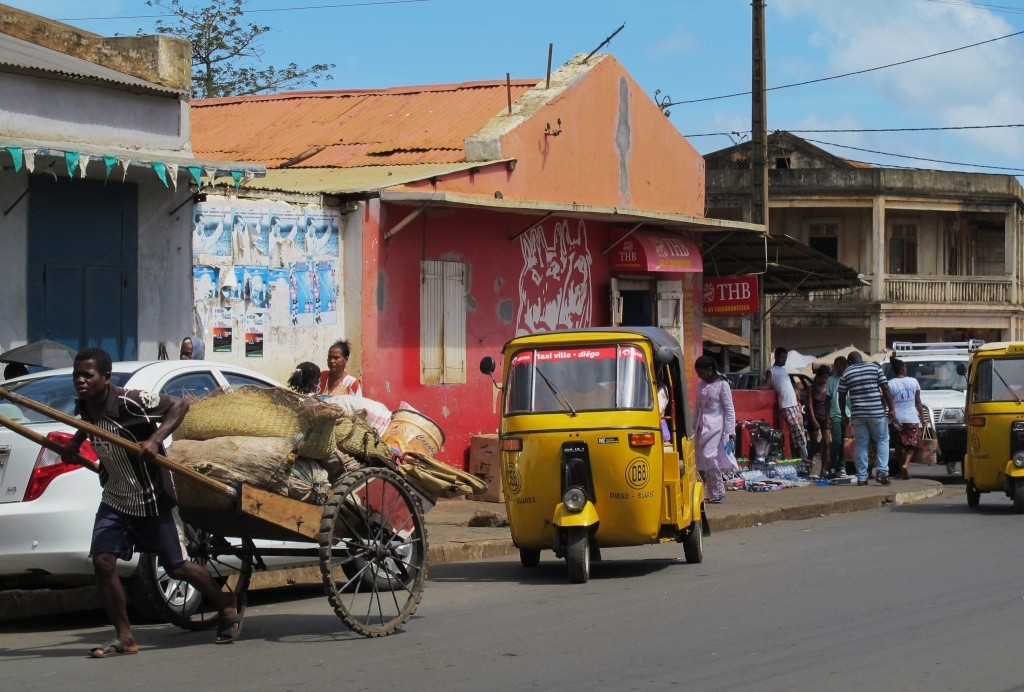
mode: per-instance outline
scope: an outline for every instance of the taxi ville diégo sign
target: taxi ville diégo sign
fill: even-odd
[[[757,276],[746,276],[716,277],[705,277],[703,284],[703,311],[706,316],[719,316],[756,314],[759,310],[758,281]]]

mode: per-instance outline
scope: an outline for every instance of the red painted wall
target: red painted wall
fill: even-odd
[[[497,432],[500,401],[489,379],[478,371],[479,360],[486,354],[499,359],[502,346],[520,330],[525,333],[562,327],[606,326],[609,321],[609,280],[607,256],[602,252],[620,231],[605,223],[553,217],[525,233],[531,217],[518,214],[478,210],[428,209],[389,241],[381,240],[385,232],[409,214],[410,207],[383,205],[374,200],[364,205],[361,373],[365,395],[395,408],[404,400],[437,422],[447,435],[442,460],[465,469],[472,435]],[[463,385],[421,385],[419,353],[421,260],[426,259],[464,262],[468,269],[467,326],[467,382]],[[697,275],[686,275],[684,282],[686,313],[686,350],[695,359],[700,343],[700,281]]]

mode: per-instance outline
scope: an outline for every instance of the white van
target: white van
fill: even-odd
[[[916,378],[921,388],[921,399],[939,441],[941,461],[945,463],[949,473],[956,473],[956,463],[962,462],[966,452],[966,423],[965,414],[967,379],[966,375],[970,352],[983,344],[982,340],[972,340],[964,342],[932,342],[926,343],[894,342],[892,356],[907,363],[908,376]],[[882,365],[887,379],[893,378],[891,363],[887,361]]]

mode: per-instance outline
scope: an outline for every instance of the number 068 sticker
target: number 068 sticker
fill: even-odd
[[[647,460],[641,457],[636,457],[627,467],[625,473],[625,479],[628,485],[634,489],[639,489],[643,488],[648,484],[650,477],[650,468]]]

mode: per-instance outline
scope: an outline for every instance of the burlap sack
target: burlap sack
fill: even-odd
[[[334,430],[334,437],[339,451],[367,464],[372,465],[394,467],[393,455],[389,446],[383,442],[374,426],[367,421],[365,411],[351,414],[341,414],[337,419]]]
[[[302,439],[299,451],[301,456],[317,459],[325,458],[335,449],[334,424],[341,412],[338,408],[315,399],[284,388],[268,388],[247,384],[236,389],[222,389],[191,402],[189,410],[183,422],[175,432],[175,439],[204,440],[227,436],[268,437],[289,437],[301,433]]]
[[[332,488],[327,472],[317,461],[309,459],[298,459],[292,466],[286,494],[291,498],[312,504],[325,505],[331,497]]]
[[[286,494],[291,468],[297,457],[298,437],[266,437],[226,436],[203,441],[183,439],[176,439],[168,451],[168,458],[225,483],[244,482],[271,492]]]
[[[415,452],[407,452],[398,466],[397,470],[409,484],[433,502],[442,497],[450,498],[487,492],[488,486],[486,482],[474,475],[448,465],[436,459]]]

